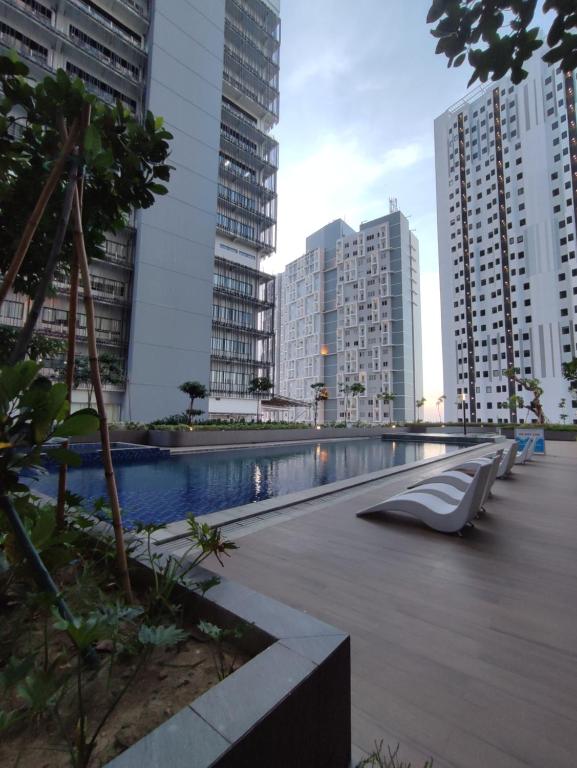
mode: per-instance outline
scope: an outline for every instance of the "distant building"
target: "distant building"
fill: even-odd
[[[435,123],[439,258],[442,307],[445,412],[447,420],[463,419],[457,403],[464,396],[471,421],[506,422],[527,419],[527,411],[510,407],[510,397],[520,395],[527,403],[532,397],[502,372],[515,366],[523,377],[540,379],[545,393],[542,400],[546,417],[557,422],[563,411],[577,424],[577,400],[572,400],[561,374],[561,364],[576,355],[577,309],[577,262],[575,257],[577,208],[577,145],[575,73],[566,74],[534,57],[529,64],[529,77],[516,87],[506,79],[474,91],[439,117]],[[559,409],[560,400],[565,399],[568,407]]]
[[[137,213],[125,231],[108,236],[103,257],[91,263],[92,285],[96,307],[96,334],[100,348],[117,358],[124,373],[120,383],[104,387],[109,418],[146,421],[185,410],[187,400],[177,388],[184,380],[198,380],[210,389],[211,399],[197,403],[217,416],[256,415],[257,399],[248,391],[251,378],[273,375],[273,339],[274,278],[262,271],[261,261],[276,248],[276,177],[279,147],[271,132],[279,117],[280,0],[58,0],[0,0],[0,51],[15,49],[29,67],[32,79],[39,79],[63,69],[106,103],[120,102],[140,119],[148,108],[163,118],[172,135],[170,163],[174,166],[167,193],[150,208]],[[46,302],[38,326],[38,331],[60,339],[66,336],[69,285],[66,280],[53,284],[57,294]],[[29,309],[24,297],[11,295],[0,310],[0,325],[21,326]],[[81,308],[78,318],[79,355],[86,354],[86,320]],[[72,395],[74,408],[86,405],[87,391],[81,388]],[[47,375],[61,376],[62,360],[47,361]]]
[[[342,220],[336,220],[307,238],[305,255],[290,263],[277,279],[277,392],[295,399],[312,401],[314,394],[310,384],[322,382],[327,386],[329,398],[319,406],[319,424],[346,420],[379,423],[390,421],[412,421],[417,417],[416,400],[422,397],[422,365],[418,243],[402,213],[396,212],[362,225],[357,233]],[[363,395],[345,397],[344,387],[360,382],[365,388]],[[389,392],[396,397],[391,404],[384,403],[376,395]]]

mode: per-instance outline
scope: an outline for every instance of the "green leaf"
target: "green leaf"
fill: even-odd
[[[100,131],[94,124],[90,124],[87,128],[84,135],[84,148],[87,155],[93,157],[101,151],[102,147]]]
[[[32,711],[37,714],[45,711],[51,707],[55,702],[60,688],[60,682],[54,672],[50,669],[46,671],[42,670],[36,670],[29,674],[24,681],[17,686],[18,695],[22,698]]]
[[[75,644],[79,650],[85,650],[99,640],[108,638],[112,632],[112,628],[103,620],[101,616],[92,615],[87,618],[76,617],[72,620],[68,621],[57,615],[54,624],[54,628],[66,632]]]
[[[74,413],[62,422],[53,433],[53,437],[62,437],[84,435],[88,434],[97,430],[99,425],[99,418],[97,413],[92,409],[83,409]]]
[[[47,506],[38,509],[38,516],[34,525],[30,533],[31,540],[37,550],[43,550],[50,542],[54,535],[56,528],[56,520],[54,512],[51,507]]]
[[[164,185],[155,183],[151,183],[149,186],[150,191],[158,195],[166,195],[168,192],[168,190]]]
[[[208,637],[214,641],[219,642],[223,639],[223,629],[209,622],[205,621],[200,621],[197,626],[200,631]]]
[[[40,365],[32,361],[28,360],[12,366],[2,368],[0,374],[0,399],[8,403],[17,397],[17,395],[29,388],[36,377],[40,369]]]
[[[166,626],[151,626],[144,624],[139,628],[138,639],[142,645],[148,645],[156,647],[163,647],[172,646],[187,639],[188,635],[184,630],[178,628],[174,625]]]
[[[107,149],[100,152],[93,158],[92,163],[92,167],[96,170],[101,171],[105,171],[113,167],[114,163],[114,157],[113,153],[111,149]]]

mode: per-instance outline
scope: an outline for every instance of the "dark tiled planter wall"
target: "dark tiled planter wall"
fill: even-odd
[[[244,639],[244,647],[256,654],[253,659],[108,764],[107,768],[248,768],[349,768],[351,759],[350,696],[350,638],[337,629],[234,582],[224,580],[205,597],[183,588],[175,598],[195,615],[226,627],[248,621],[252,626]],[[199,568],[194,581],[213,575]]]

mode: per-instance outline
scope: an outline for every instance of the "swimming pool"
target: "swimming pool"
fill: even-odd
[[[459,445],[440,443],[383,441],[379,438],[344,439],[287,445],[263,446],[247,449],[228,450],[176,455],[171,458],[114,466],[124,521],[128,527],[136,522],[169,523],[184,519],[190,513],[198,516],[328,484],[360,475],[442,455],[459,449]],[[105,482],[101,465],[69,469],[69,490],[84,497],[90,503],[101,497],[107,498]],[[51,471],[35,484],[38,490],[53,497],[57,495],[57,472]]]

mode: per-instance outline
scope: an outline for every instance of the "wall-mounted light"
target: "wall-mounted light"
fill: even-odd
[[[329,354],[329,350],[328,345],[323,344],[321,347],[320,352],[320,353],[322,356],[326,356]]]

